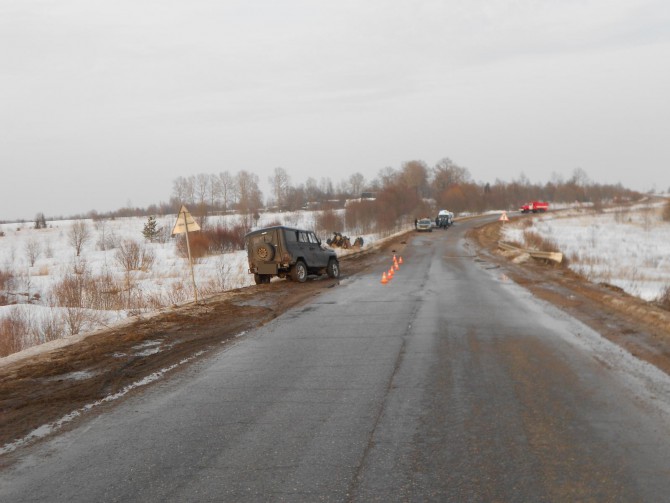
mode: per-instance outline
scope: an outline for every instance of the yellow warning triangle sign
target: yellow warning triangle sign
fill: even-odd
[[[510,220],[509,219],[506,212],[504,211],[503,211],[499,219],[499,221],[505,222]]]
[[[193,218],[192,216],[184,205],[182,205],[176,222],[172,231],[172,235],[179,234],[187,232],[191,232],[200,230],[199,226]]]

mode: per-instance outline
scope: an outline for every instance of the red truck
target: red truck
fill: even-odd
[[[520,211],[523,213],[529,213],[546,212],[549,207],[549,203],[547,202],[533,201],[525,204],[520,207]]]

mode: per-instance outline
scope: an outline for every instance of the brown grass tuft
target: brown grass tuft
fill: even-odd
[[[327,233],[338,232],[342,232],[344,229],[344,219],[339,214],[332,210],[326,210],[317,215],[316,221],[316,225],[319,231],[324,231]]]
[[[657,304],[662,308],[666,310],[670,311],[670,285],[666,287],[657,300]]]
[[[15,305],[5,317],[0,320],[0,358],[24,349],[24,340],[29,331],[29,323],[22,311]]]
[[[523,235],[526,247],[534,250],[548,252],[560,252],[558,245],[552,240],[543,238],[541,235],[533,231],[526,230]]]
[[[670,200],[669,200],[664,204],[662,212],[662,217],[663,221],[668,222],[670,222]]]

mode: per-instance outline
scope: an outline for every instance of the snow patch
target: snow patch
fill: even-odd
[[[133,390],[151,383],[157,381],[176,368],[193,360],[205,353],[205,351],[201,350],[175,364],[162,369],[147,376],[142,379],[128,385],[118,392],[86,405],[63,416],[59,419],[51,423],[40,426],[22,438],[0,447],[0,456],[6,454],[10,453],[21,447],[34,441],[45,437],[55,432],[75,419],[103,404],[115,401],[123,397]]]

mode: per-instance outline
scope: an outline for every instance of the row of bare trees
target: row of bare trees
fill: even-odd
[[[603,201],[622,202],[639,200],[643,195],[616,185],[603,185],[592,183],[584,171],[579,169],[574,171],[571,177],[566,180],[555,174],[547,184],[532,184],[522,175],[520,179],[512,182],[497,181],[493,184],[474,183],[468,170],[445,158],[431,168],[421,161],[408,161],[398,170],[387,168],[381,171],[377,179],[369,187],[377,194],[374,200],[361,200],[349,203],[346,208],[346,227],[351,232],[391,231],[404,220],[433,215],[436,209],[447,209],[459,213],[506,209],[510,210],[517,209],[521,203],[532,200],[544,200],[569,203],[593,203],[597,208]]]
[[[293,184],[287,171],[281,167],[275,168],[268,180],[272,193],[265,199],[260,189],[258,176],[243,170],[234,175],[226,171],[216,175],[202,174],[174,179],[172,199],[197,207],[196,213],[201,216],[213,211],[234,209],[243,214],[258,213],[262,207],[288,211],[309,207],[331,207],[342,205],[344,201],[359,198],[363,192],[373,193],[381,201],[376,205],[384,208],[377,215],[382,220],[399,216],[425,212],[426,201],[433,201],[436,206],[456,212],[474,212],[492,209],[514,209],[526,201],[542,199],[557,202],[591,202],[596,204],[604,200],[625,200],[638,199],[641,195],[617,185],[600,185],[592,182],[582,168],[575,169],[568,179],[556,174],[546,184],[532,184],[524,174],[512,182],[497,180],[492,183],[475,182],[468,169],[459,165],[448,158],[443,158],[431,167],[421,160],[413,160],[403,163],[399,170],[388,166],[380,171],[375,179],[366,180],[362,174],[355,173],[336,185],[327,177],[320,180],[310,177],[303,183]]]
[[[304,183],[296,185],[291,184],[291,178],[285,169],[277,166],[268,180],[272,193],[266,198],[260,188],[260,180],[258,176],[245,170],[235,174],[225,171],[215,174],[202,173],[185,177],[179,177],[173,181],[171,200],[177,204],[185,204],[199,215],[209,212],[235,210],[243,214],[254,213],[265,207],[272,207],[282,210],[299,210],[309,202],[322,202],[330,200],[352,197],[352,194],[360,194],[365,187],[365,178],[358,172],[339,184],[336,189],[330,178],[325,177],[318,181],[310,176]]]
[[[256,174],[243,170],[234,175],[227,171],[216,174],[210,174],[202,173],[186,177],[179,177],[173,181],[172,199],[202,210],[226,210],[235,208],[244,213],[255,211],[263,206],[263,194],[259,187],[259,179]]]
[[[323,209],[341,207],[348,201],[346,223],[351,232],[364,232],[393,229],[403,221],[431,215],[438,209],[448,209],[456,213],[518,208],[520,204],[530,200],[547,200],[553,202],[589,202],[599,205],[602,201],[635,200],[642,196],[619,185],[601,185],[593,183],[582,169],[576,169],[567,180],[556,174],[546,184],[533,184],[523,175],[511,182],[496,180],[493,184],[474,181],[468,169],[457,164],[447,157],[430,167],[422,160],[407,161],[398,169],[388,167],[380,170],[376,178],[367,182],[361,173],[355,173],[335,187],[330,178],[322,178],[320,182],[310,176],[305,183],[293,185],[287,171],[276,167],[269,180],[272,191],[268,204],[264,204],[258,176],[243,170],[233,175],[226,171],[216,175],[202,174],[178,178],[173,181],[172,211],[181,204],[187,204],[203,226],[207,215],[213,212],[233,209],[246,217],[244,221],[247,228],[252,227],[263,207],[292,211],[307,207]],[[87,222],[78,219],[69,230],[68,239],[78,258],[91,236]],[[37,242],[29,242],[26,248],[26,254],[32,266],[40,252]],[[117,247],[118,243],[107,245],[103,228],[102,249]],[[376,196],[366,200],[359,198],[364,191]],[[96,226],[104,225],[104,217],[94,220]],[[37,222],[43,221],[43,214],[38,214]]]
[[[532,183],[523,173],[514,181],[476,182],[467,169],[446,157],[431,166],[421,160],[409,160],[398,168],[386,167],[380,170],[375,178],[368,180],[360,173],[355,173],[336,183],[328,177],[317,178],[309,177],[303,182],[294,183],[286,169],[277,166],[268,180],[271,193],[266,196],[262,192],[258,175],[245,170],[234,173],[223,171],[217,174],[201,173],[174,179],[169,203],[151,204],[148,208],[133,208],[130,204],[125,208],[103,215],[92,211],[86,215],[96,221],[105,218],[171,214],[185,203],[194,215],[202,219],[213,212],[236,211],[244,215],[258,214],[264,207],[283,211],[293,211],[305,208],[320,208],[341,206],[348,200],[360,198],[363,193],[372,193],[384,199],[402,198],[402,207],[407,207],[408,199],[417,198],[416,206],[411,212],[422,210],[422,204],[419,200],[432,200],[437,207],[457,212],[473,212],[491,209],[512,209],[529,200],[543,199],[553,202],[591,202],[595,204],[605,200],[629,200],[641,197],[639,193],[625,189],[620,185],[602,185],[592,182],[582,168],[575,169],[568,178],[553,173],[550,181],[544,184]],[[35,225],[45,225],[44,216],[40,212],[35,219]],[[382,194],[386,191],[395,192],[400,190],[410,191],[410,194]],[[382,219],[390,213],[385,211]]]

